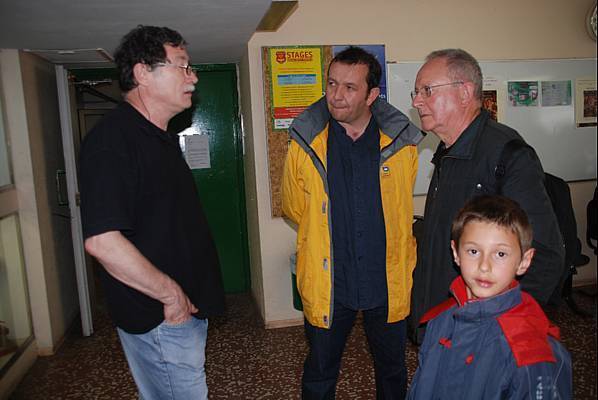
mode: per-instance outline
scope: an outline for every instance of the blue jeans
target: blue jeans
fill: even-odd
[[[148,332],[143,334],[130,334],[117,327],[118,333],[132,374],[138,388],[140,399],[145,400],[176,400],[207,399],[208,392],[204,367],[205,361],[205,348],[207,336],[208,320],[192,317],[187,321],[177,325],[170,325],[164,322]]]
[[[334,399],[342,356],[347,338],[355,322],[357,311],[335,304],[332,326],[328,329],[319,328],[312,325],[306,320],[304,325],[309,347],[309,352],[304,364],[302,383],[302,399]],[[405,320],[393,323],[387,323],[388,307],[380,307],[363,311],[365,333],[367,338],[374,363],[376,388],[376,399],[396,399],[403,400],[406,394],[407,384],[407,371],[405,362],[406,326]]]

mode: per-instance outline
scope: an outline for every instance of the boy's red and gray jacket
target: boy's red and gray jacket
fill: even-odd
[[[467,302],[466,286],[461,276],[452,282],[451,289],[455,299],[450,299],[429,311],[421,321],[429,321],[419,355],[419,365],[410,387],[408,399],[457,399],[462,400],[497,399],[570,399],[572,395],[572,375],[570,355],[558,340],[558,329],[550,323],[540,307],[530,295],[521,291],[518,283],[514,282],[507,291],[492,298]]]
[[[302,299],[305,317],[314,326],[328,328],[332,322],[334,298],[333,288],[334,268],[332,249],[327,176],[327,143],[329,122],[331,117],[326,104],[326,98],[322,98],[311,106],[295,119],[289,130],[291,139],[283,173],[282,196],[282,208],[286,216],[298,225],[297,240],[297,285]],[[380,160],[379,177],[387,243],[386,250],[386,270],[389,308],[388,321],[395,322],[403,319],[409,314],[412,273],[416,263],[416,246],[411,227],[413,219],[413,188],[417,171],[417,144],[423,137],[421,131],[411,123],[406,116],[383,100],[378,99],[372,104],[371,111],[380,130]]]

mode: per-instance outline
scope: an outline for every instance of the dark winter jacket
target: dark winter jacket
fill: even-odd
[[[518,283],[514,282],[510,289],[499,295],[486,299],[467,302],[466,288],[462,278],[458,277],[451,287],[456,300],[452,299],[440,305],[424,318],[433,318],[428,324],[424,341],[419,354],[419,365],[410,387],[408,399],[482,400],[499,399],[570,399],[572,395],[572,376],[570,355],[558,341],[558,328],[550,324],[540,307],[529,294],[521,291]]]
[[[432,161],[435,165],[426,201],[423,232],[418,241],[418,257],[412,292],[410,321],[418,322],[425,311],[449,298],[449,286],[459,273],[450,249],[450,231],[452,222],[458,211],[470,199],[478,195],[499,193],[518,202],[527,214],[533,227],[534,236],[533,247],[537,249],[532,264],[521,283],[524,290],[529,293],[541,304],[546,304],[565,272],[564,248],[556,217],[543,184],[544,174],[541,164],[534,151],[528,146],[522,146],[509,155],[499,189],[496,180],[495,170],[505,144],[515,139],[523,140],[516,131],[491,119],[487,111],[483,110],[472,124],[447,151],[441,141]]]

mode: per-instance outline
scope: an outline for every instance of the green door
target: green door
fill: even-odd
[[[175,132],[179,132],[191,126],[192,131],[209,135],[210,168],[192,170],[198,188],[202,205],[208,219],[218,250],[226,293],[230,293],[247,291],[250,287],[244,188],[243,156],[240,117],[238,99],[236,66],[232,64],[197,65],[198,82],[193,97],[193,107],[171,119],[168,130]]]

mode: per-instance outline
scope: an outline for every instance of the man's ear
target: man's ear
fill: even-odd
[[[138,63],[134,65],[133,70],[133,76],[138,86],[145,86],[150,76],[151,68],[147,65],[142,63]]]
[[[367,107],[371,106],[376,99],[379,95],[380,94],[380,90],[379,87],[375,87],[370,90],[366,99],[366,104],[369,106]]]
[[[531,264],[531,262],[535,253],[535,249],[534,248],[530,248],[525,252],[524,253],[519,265],[516,271],[516,276],[520,276],[526,273],[528,269]]]
[[[471,82],[464,82],[464,83],[460,85],[460,96],[462,104],[468,104],[475,100],[476,100],[474,96],[475,92],[475,85]]]
[[[454,240],[451,240],[451,247],[455,263],[459,266],[460,266],[460,262],[459,258],[456,244]]]

